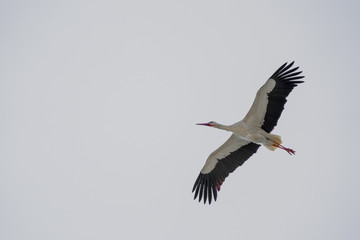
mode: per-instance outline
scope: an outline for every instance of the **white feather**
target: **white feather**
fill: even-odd
[[[241,138],[234,134],[232,134],[228,140],[226,142],[213,152],[210,155],[201,171],[201,173],[206,174],[212,171],[215,167],[220,158],[221,159],[222,159],[226,157],[241,147],[251,142],[247,141]]]

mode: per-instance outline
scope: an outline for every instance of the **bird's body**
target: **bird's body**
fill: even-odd
[[[209,156],[194,185],[195,197],[199,196],[199,202],[204,196],[204,204],[208,199],[210,204],[213,196],[215,201],[217,197],[217,192],[227,176],[254,154],[261,145],[265,146],[268,149],[273,151],[278,148],[285,150],[291,155],[296,153],[294,150],[284,147],[280,136],[270,133],[276,125],[286,102],[286,98],[295,86],[304,81],[295,81],[304,77],[298,75],[302,72],[296,72],[297,68],[289,69],[293,66],[293,62],[287,66],[287,62],[277,70],[258,91],[252,106],[243,120],[231,125],[223,125],[212,121],[208,123],[197,124],[212,127],[232,132],[231,136],[226,142],[213,152]]]
[[[266,132],[260,128],[254,128],[250,125],[244,121],[243,120],[241,121],[236,123],[228,126],[219,124],[215,122],[212,123],[215,123],[211,126],[216,128],[221,129],[232,132],[238,137],[244,140],[265,145],[269,145],[269,138],[270,140],[272,134],[270,134]]]

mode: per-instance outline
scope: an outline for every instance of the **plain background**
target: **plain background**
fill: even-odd
[[[156,1],[0,1],[0,12],[0,239],[17,239],[267,239],[360,239],[360,234],[360,163],[357,150],[359,139],[359,109],[360,1],[354,1]],[[271,152],[262,147],[253,157],[226,179],[219,194],[218,201],[208,206],[193,200],[192,186],[208,155],[228,138],[230,134],[216,129],[196,126],[196,122],[216,121],[229,125],[242,119],[251,105],[257,90],[281,64],[294,60],[303,72],[305,83],[294,89],[274,133],[282,136],[284,145],[297,150],[294,157],[282,151]]]

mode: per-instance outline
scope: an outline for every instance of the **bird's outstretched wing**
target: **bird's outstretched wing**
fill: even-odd
[[[291,62],[290,64],[285,63],[276,71],[258,91],[255,99],[252,106],[247,114],[243,120],[248,124],[261,128],[265,131],[269,133],[272,131],[277,124],[278,120],[279,119],[284,108],[285,103],[287,102],[286,98],[297,84],[303,83],[303,81],[297,81],[304,77],[299,75],[302,71],[297,71],[299,67],[291,68],[295,62]]]
[[[199,196],[199,202],[203,199],[205,204],[208,199],[209,204],[212,202],[212,196],[216,202],[217,196],[217,192],[227,176],[240,166],[249,158],[256,152],[260,145],[244,140],[240,138],[233,133],[230,138],[222,145],[218,149],[211,153],[207,160],[198,177],[193,187],[193,193],[195,190],[194,200]]]

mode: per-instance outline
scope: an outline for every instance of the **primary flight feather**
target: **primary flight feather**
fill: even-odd
[[[227,141],[217,149],[211,153],[194,184],[192,192],[195,192],[194,199],[199,198],[199,202],[203,199],[205,204],[207,202],[211,203],[213,198],[216,202],[218,192],[226,177],[255,153],[262,144],[268,149],[273,151],[278,148],[285,150],[291,155],[296,153],[295,151],[282,145],[281,137],[270,133],[277,124],[285,105],[287,97],[294,87],[303,82],[298,80],[305,76],[299,76],[300,72],[297,67],[292,68],[294,61],[289,64],[285,63],[274,73],[258,91],[254,101],[249,111],[243,120],[231,125],[223,125],[213,121],[206,123],[199,123],[198,125],[208,126],[229,131],[233,133]]]

